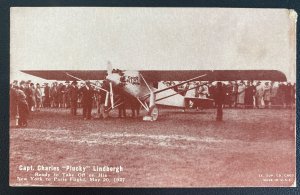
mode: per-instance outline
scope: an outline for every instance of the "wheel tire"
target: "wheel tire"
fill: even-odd
[[[154,105],[154,106],[151,107],[149,111],[149,116],[151,116],[153,121],[156,121],[157,120],[159,115],[159,111],[158,107]]]

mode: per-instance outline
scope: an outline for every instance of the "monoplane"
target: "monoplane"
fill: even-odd
[[[157,105],[163,105],[183,108],[187,106],[184,95],[176,89],[181,86],[194,81],[225,81],[248,80],[261,80],[286,81],[286,77],[282,72],[275,70],[124,70],[112,69],[110,65],[108,65],[107,70],[23,70],[22,72],[48,80],[56,80],[60,81],[73,80],[81,81],[90,80],[106,80],[108,85],[106,88],[93,84],[93,86],[99,90],[104,90],[106,93],[105,107],[107,112],[125,103],[128,99],[137,100],[142,107],[147,111],[147,115],[144,116],[144,120],[157,121],[159,114],[159,110]],[[158,82],[162,81],[180,81],[180,83],[170,86],[158,88]],[[117,97],[120,92],[127,97],[125,100],[121,101]],[[196,89],[193,87],[189,87],[186,91]],[[202,101],[201,99],[195,97],[198,101]],[[194,87],[200,87],[198,85]]]

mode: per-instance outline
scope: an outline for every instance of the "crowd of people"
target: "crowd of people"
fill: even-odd
[[[248,109],[255,108],[259,109],[266,108],[295,108],[296,92],[296,86],[294,82],[293,86],[290,82],[256,81],[239,81],[215,82],[198,81],[191,82],[178,88],[176,87],[173,89],[185,97],[185,103],[186,107],[201,109],[212,107],[217,108],[217,114],[216,121],[222,121],[223,115],[222,109],[225,107],[234,108],[243,108]],[[163,83],[168,87],[176,85],[175,81],[167,82],[169,81]],[[196,101],[195,98],[200,98],[202,101]],[[203,101],[204,100],[212,100],[210,101]]]
[[[223,104],[225,107],[246,108],[292,108],[295,106],[296,90],[296,86],[294,82],[293,86],[290,82],[256,81],[229,81],[227,82],[221,82],[224,93],[224,99]],[[182,86],[178,91],[187,98],[192,98],[196,97],[203,98],[215,99],[217,86],[217,82],[195,81]],[[170,86],[175,85],[175,82],[165,82],[165,85]]]
[[[110,105],[105,105],[105,101],[111,103],[107,91],[109,91],[109,83],[105,80],[101,83],[97,81],[93,84],[89,81],[82,82],[78,83],[77,81],[61,83],[53,82],[50,87],[48,83],[44,83],[42,86],[38,83],[35,84],[30,81],[19,81],[15,80],[10,86],[10,116],[17,119],[17,125],[23,127],[27,126],[27,119],[31,111],[32,112],[38,112],[42,108],[66,108],[70,109],[70,113],[75,116],[79,114],[76,108],[82,108],[82,115],[85,120],[91,120],[92,108],[97,108],[97,114],[99,118],[106,118],[107,114],[106,110]],[[140,106],[138,101],[131,98],[127,98],[125,93],[124,95],[120,89],[114,89],[115,93],[114,99],[118,101],[119,117],[126,117],[126,108],[130,108],[132,111],[131,117],[135,117],[139,115]]]
[[[98,81],[94,84],[88,81],[79,83],[75,81],[62,83],[54,82],[49,86],[48,82],[41,85],[38,83],[35,84],[30,81],[19,81],[15,80],[11,85],[10,90],[10,116],[17,119],[18,126],[27,126],[27,119],[30,112],[38,112],[42,108],[69,108],[72,115],[78,115],[77,108],[82,108],[82,115],[85,121],[91,119],[91,112],[93,107],[97,108],[97,113],[100,117],[104,117],[106,107],[105,103],[109,98],[107,92],[109,89],[109,84],[104,80],[102,83]],[[211,107],[219,108],[221,103],[222,107],[239,108],[292,108],[295,106],[296,86],[288,82],[273,82],[267,81],[263,82],[259,81],[254,82],[250,81],[243,81],[213,82],[195,81],[175,88],[173,89],[187,98],[197,97],[205,99],[213,99]],[[125,94],[120,89],[116,88],[115,91],[117,101],[122,103],[118,106],[119,112],[119,117],[126,117],[126,108],[130,108],[132,111],[131,117],[135,117],[139,115],[140,105],[138,101],[134,98],[127,98]],[[175,82],[162,82],[168,86],[176,85]]]

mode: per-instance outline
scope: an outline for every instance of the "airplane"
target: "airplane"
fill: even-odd
[[[279,81],[283,82],[287,80],[285,74],[277,70],[138,70],[124,70],[112,69],[110,64],[108,64],[107,70],[22,70],[22,72],[48,80],[55,80],[59,81],[74,80],[80,81],[91,80],[106,80],[109,86],[106,89],[95,84],[92,84],[95,88],[106,91],[106,102],[105,100],[106,113],[115,108],[125,103],[125,102],[115,98],[117,94],[114,93],[117,89],[130,98],[138,101],[141,106],[147,111],[147,115],[143,117],[143,120],[148,121],[157,121],[159,114],[159,110],[157,105],[163,105],[184,108],[186,107],[186,98],[182,93],[175,90],[174,89],[194,81],[225,81],[248,80],[264,80]],[[166,85],[159,89],[157,86],[159,81],[181,81],[180,83],[167,87]],[[195,89],[197,87],[192,87],[185,90],[186,91]],[[204,100],[199,101],[214,101],[210,99]],[[200,99],[195,97],[198,101]]]

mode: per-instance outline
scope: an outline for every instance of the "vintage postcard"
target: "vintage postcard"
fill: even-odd
[[[10,14],[10,119],[9,178],[10,186],[115,187],[296,187],[296,107],[296,29],[297,15],[295,11],[286,9],[190,8],[69,7],[11,7]]]

